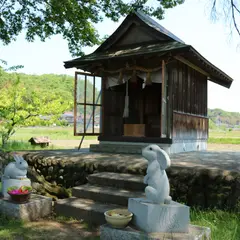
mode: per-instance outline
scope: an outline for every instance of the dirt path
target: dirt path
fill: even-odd
[[[208,144],[208,150],[211,151],[240,151],[240,144]]]
[[[71,148],[73,149],[78,148],[79,144],[80,144],[80,140],[51,140],[52,145],[59,147],[67,148]],[[84,140],[82,144],[82,148],[89,148],[90,144],[98,144],[98,140]]]

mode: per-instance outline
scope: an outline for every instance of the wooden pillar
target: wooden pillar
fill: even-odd
[[[100,135],[104,135],[104,99],[105,89],[107,77],[105,76],[104,75],[101,79],[101,103],[102,107],[101,105],[100,120]]]
[[[169,71],[171,71],[172,70],[168,71],[167,72],[168,77],[167,90],[167,136],[168,138],[172,138],[173,132],[173,73]]]
[[[78,80],[78,76],[77,72],[75,72],[75,76],[74,87],[74,136],[76,136],[76,132],[77,116],[77,88]]]
[[[167,81],[168,75],[166,71],[166,65],[164,60],[162,60],[162,87],[161,110],[161,121],[160,119],[161,127],[160,125],[161,133],[160,131],[161,135],[162,138],[167,137]]]

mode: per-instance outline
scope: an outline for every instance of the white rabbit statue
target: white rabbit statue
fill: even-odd
[[[170,193],[170,189],[169,182],[165,169],[169,167],[171,163],[170,159],[167,153],[161,149],[158,145],[153,144],[146,147],[142,150],[142,156],[147,159],[148,163],[147,171],[147,175],[144,178],[144,183],[149,185],[145,188],[145,191],[147,199],[156,204],[170,204],[171,200]]]
[[[5,168],[3,176],[6,178],[13,179],[18,179],[27,178],[27,174],[28,164],[23,158],[22,156],[17,155],[13,155],[15,162],[10,162]]]

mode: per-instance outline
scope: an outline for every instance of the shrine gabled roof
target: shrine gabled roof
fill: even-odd
[[[112,58],[121,58],[131,56],[136,56],[149,54],[158,53],[165,53],[176,50],[185,49],[191,46],[182,43],[176,42],[165,42],[167,43],[162,43],[152,44],[144,46],[133,46],[126,49],[122,49],[110,51],[100,52],[93,52],[92,54],[86,55],[80,58],[65,62],[65,67],[68,68],[74,67],[78,65],[81,65],[87,63],[99,61]]]
[[[161,33],[165,34],[165,35],[174,40],[179,42],[184,43],[184,42],[175,35],[158,23],[153,19],[149,17],[150,16],[144,14],[140,11],[135,12],[135,14],[144,22],[152,28],[153,28]]]
[[[176,41],[181,43],[185,43],[184,42],[168,30],[162,26],[154,20],[140,11],[134,11],[128,15],[124,20],[120,26],[116,29],[114,33],[110,36],[97,48],[95,52],[99,52],[108,50],[110,48],[118,42],[127,32],[130,27],[135,24],[142,27],[142,29],[145,28],[152,31],[150,33],[148,30],[147,34],[152,36],[155,41]]]
[[[79,58],[64,62],[65,69],[74,67],[86,70],[88,70],[91,65],[110,59],[129,58],[127,57],[133,56],[150,55],[157,54],[161,56],[169,54],[173,57],[182,53],[187,58],[188,62],[192,63],[197,66],[205,72],[210,80],[218,84],[229,88],[231,86],[233,79],[226,74],[207,60],[190,45],[185,44],[183,41],[148,16],[138,11],[139,12],[134,12],[128,15],[122,23],[111,36],[92,53]],[[139,36],[141,37],[136,37],[135,34]]]

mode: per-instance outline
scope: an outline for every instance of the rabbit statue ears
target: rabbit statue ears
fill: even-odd
[[[171,162],[171,161],[167,153],[159,147],[155,149],[157,152],[157,160],[162,170],[164,170],[168,168],[169,166],[170,168]]]
[[[13,153],[13,157],[16,162],[21,162],[19,161],[24,160],[22,156],[14,154]]]

